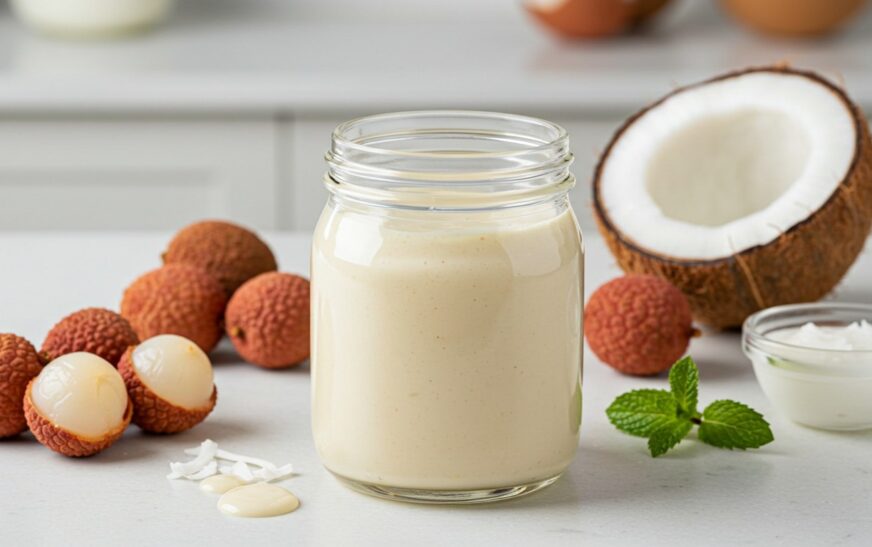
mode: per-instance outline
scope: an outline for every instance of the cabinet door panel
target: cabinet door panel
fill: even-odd
[[[0,125],[0,229],[172,229],[190,221],[206,217],[224,217],[262,228],[274,228],[276,215],[275,174],[275,126],[270,118],[237,120],[119,119],[103,120],[4,120]]]

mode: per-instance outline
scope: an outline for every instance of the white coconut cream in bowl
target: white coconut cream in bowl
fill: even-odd
[[[818,303],[780,306],[767,309],[750,316],[743,325],[743,349],[752,362],[757,379],[768,398],[779,411],[795,422],[816,428],[845,431],[872,428],[872,305],[840,303]]]
[[[11,5],[15,14],[29,26],[45,34],[69,38],[98,38],[124,35],[147,29],[164,19],[172,8],[174,0],[12,0]]]

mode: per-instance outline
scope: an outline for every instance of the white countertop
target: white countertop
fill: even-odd
[[[271,113],[350,112],[411,108],[460,107],[544,112],[555,111],[628,113],[660,96],[679,83],[689,83],[727,70],[782,61],[843,77],[850,92],[868,109],[872,104],[872,10],[842,33],[824,40],[798,41],[767,39],[746,31],[718,11],[713,2],[684,2],[693,6],[643,33],[612,40],[575,43],[558,42],[529,20],[518,2],[490,2],[492,17],[482,8],[469,15],[458,7],[431,18],[431,9],[395,11],[391,6],[346,13],[352,3],[330,10],[328,1],[319,13],[300,12],[295,1],[182,1],[170,21],[152,33],[117,41],[73,42],[48,39],[23,30],[6,10],[0,12],[0,112],[166,111]]]
[[[666,378],[638,379],[618,375],[587,353],[584,374],[584,412],[580,452],[566,475],[552,487],[525,498],[494,505],[471,507],[430,507],[387,502],[352,492],[339,485],[319,464],[312,443],[309,422],[309,376],[307,366],[277,373],[242,364],[225,345],[214,356],[220,398],[215,411],[202,425],[176,436],[147,436],[132,426],[118,443],[97,457],[75,460],[61,457],[42,447],[28,435],[0,443],[0,465],[3,481],[0,497],[0,527],[3,545],[262,545],[280,543],[300,545],[557,545],[840,544],[867,545],[872,533],[870,503],[872,488],[872,432],[839,434],[810,430],[781,419],[766,401],[740,348],[738,333],[709,334],[693,341],[691,350],[701,367],[701,405],[719,398],[736,398],[763,412],[772,425],[776,441],[758,451],[729,453],[688,439],[673,452],[655,460],[647,454],[644,440],[620,434],[608,423],[603,410],[616,395],[634,387],[665,387]],[[123,288],[138,274],[156,265],[167,234],[118,233],[114,234],[0,233],[0,332],[18,332],[39,345],[46,331],[64,314],[89,305],[117,306]],[[302,509],[290,515],[258,521],[222,516],[215,507],[216,499],[199,491],[196,483],[166,480],[167,462],[184,458],[182,451],[209,437],[228,449],[294,465],[300,474],[284,484],[302,499]],[[297,234],[267,234],[284,270],[307,271],[308,236]],[[599,238],[590,234],[587,241],[587,293],[617,273]],[[872,257],[867,252],[838,292],[839,299],[872,302]]]

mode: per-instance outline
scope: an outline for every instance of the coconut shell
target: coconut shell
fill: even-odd
[[[133,405],[129,399],[122,421],[119,426],[98,439],[87,438],[79,436],[56,425],[47,418],[41,415],[36,407],[32,402],[31,395],[33,380],[28,385],[24,400],[24,410],[29,428],[39,442],[54,451],[69,457],[84,457],[96,454],[106,449],[119,439],[129,424],[133,413]]]
[[[133,348],[130,348],[119,361],[118,369],[123,379],[134,405],[134,410],[132,420],[134,424],[146,431],[165,434],[181,432],[190,429],[204,420],[212,412],[217,400],[217,387],[214,387],[209,403],[204,407],[197,409],[189,409],[174,404],[154,393],[142,380],[138,375],[132,361]]]
[[[831,291],[840,281],[863,249],[872,224],[872,143],[865,117],[843,90],[815,73],[780,66],[748,69],[727,74],[696,84],[678,89],[629,118],[613,137],[595,169],[593,185],[593,209],[600,231],[621,268],[627,273],[647,273],[657,275],[669,281],[686,295],[696,321],[717,328],[738,327],[752,313],[770,306],[817,301]],[[767,72],[791,74],[808,78],[826,87],[846,106],[854,118],[857,140],[854,159],[844,179],[824,205],[805,220],[793,226],[772,242],[744,250],[732,256],[706,261],[685,260],[657,254],[636,244],[613,223],[600,200],[601,172],[614,145],[637,119],[675,94],[711,83],[743,75],[751,72]]]
[[[27,429],[27,425],[22,404],[28,383],[40,373],[42,366],[38,355],[32,344],[25,339],[13,334],[0,334],[0,438],[17,435]]]

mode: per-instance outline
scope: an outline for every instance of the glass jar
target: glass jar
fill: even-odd
[[[459,503],[505,499],[537,490],[554,482],[569,465],[577,449],[581,415],[583,252],[580,231],[566,195],[576,182],[569,170],[572,159],[565,130],[551,123],[522,116],[484,112],[436,111],[379,115],[347,122],[334,130],[325,183],[330,195],[314,235],[312,255],[312,338],[313,428],[316,448],[327,469],[353,489],[383,497],[411,501]]]

